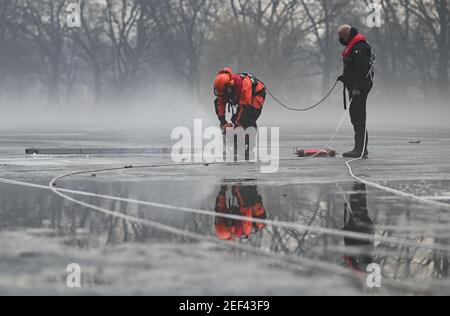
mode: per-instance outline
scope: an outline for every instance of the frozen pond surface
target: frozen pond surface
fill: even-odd
[[[47,190],[0,184],[0,294],[120,294],[251,295],[352,294],[373,295],[396,294],[450,294],[449,253],[441,248],[450,247],[450,211],[418,203],[356,183],[348,174],[344,158],[303,160],[282,160],[277,174],[260,174],[258,165],[214,165],[132,169],[75,176],[59,181],[58,187],[207,211],[203,214],[89,197],[76,197],[82,201],[133,217],[157,222],[187,232],[194,232],[203,236],[202,240],[159,230],[144,224],[107,215],[68,202]],[[46,185],[56,176],[76,171],[101,168],[171,163],[170,155],[24,156],[24,148],[144,148],[169,148],[172,141],[141,132],[138,136],[122,131],[100,131],[47,133],[43,132],[3,131],[0,135],[0,177]],[[450,131],[373,130],[370,141],[371,158],[354,164],[354,173],[365,179],[410,193],[450,204]],[[319,147],[325,144],[330,131],[315,133],[282,133],[281,157],[292,157],[293,147]],[[66,265],[76,262],[82,266],[83,288],[74,290],[65,287]],[[218,217],[213,214],[229,214],[279,222],[299,224],[310,229],[303,230]],[[373,262],[380,265],[383,277],[381,290],[366,287],[366,267]],[[339,152],[348,149],[352,138],[344,133],[331,146]],[[350,233],[389,238],[399,243],[354,238]],[[248,251],[234,245],[239,244],[256,251]],[[410,140],[422,140],[420,144],[410,144]]]

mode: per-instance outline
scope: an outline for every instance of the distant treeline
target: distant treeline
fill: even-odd
[[[66,106],[81,100],[107,106],[114,100],[138,97],[144,100],[172,91],[204,101],[212,92],[212,79],[218,69],[227,66],[253,73],[286,98],[317,96],[327,89],[341,72],[340,47],[335,30],[340,24],[350,23],[368,36],[377,56],[377,93],[383,97],[445,99],[449,97],[450,0],[387,0],[375,1],[381,5],[381,27],[370,28],[367,24],[369,1],[337,0],[58,0],[0,0],[0,102],[16,102],[21,104],[38,101],[52,106]],[[80,4],[80,27],[69,27],[67,21],[69,3]]]

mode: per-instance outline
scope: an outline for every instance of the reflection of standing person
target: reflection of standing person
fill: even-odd
[[[246,239],[251,237],[251,235],[263,229],[266,225],[253,222],[252,219],[265,219],[267,218],[261,195],[257,192],[257,186],[232,185],[231,194],[232,194],[231,198],[227,201],[227,194],[229,187],[228,185],[223,185],[216,199],[216,204],[215,211],[220,214],[237,215],[249,218],[248,220],[236,220],[225,218],[218,216],[215,221],[215,229],[217,237],[221,240]]]
[[[374,232],[373,223],[368,213],[366,184],[355,182],[353,189],[354,193],[350,194],[350,215],[347,219],[348,207],[346,203],[345,212],[345,222],[344,231],[366,234],[367,236],[372,236]],[[372,242],[368,240],[364,240],[346,237],[344,240],[346,246],[355,248],[361,252],[357,255],[346,256],[345,259],[347,265],[354,270],[366,272],[367,266],[373,263],[373,257],[369,254],[373,251],[374,247]]]

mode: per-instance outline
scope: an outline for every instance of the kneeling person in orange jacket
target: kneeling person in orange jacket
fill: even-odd
[[[252,127],[257,128],[257,121],[261,114],[266,97],[266,89],[263,83],[252,75],[247,73],[234,74],[231,68],[225,68],[217,74],[214,84],[214,93],[217,98],[215,104],[216,113],[219,119],[222,128],[237,127],[241,127],[245,129]],[[234,109],[232,118],[231,120],[233,124],[229,123],[226,119],[226,108],[228,105],[230,109]]]

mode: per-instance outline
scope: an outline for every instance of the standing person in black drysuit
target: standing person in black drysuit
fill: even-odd
[[[366,105],[368,96],[373,86],[373,69],[374,57],[372,53],[371,47],[365,36],[358,32],[358,30],[349,25],[342,25],[338,31],[339,39],[340,43],[346,47],[342,54],[344,63],[344,73],[338,80],[344,82],[344,98],[346,101],[345,89],[347,89],[352,100],[350,107],[350,114],[355,133],[355,146],[353,150],[344,154],[344,157],[351,158],[357,158],[361,157],[364,151],[364,157],[367,158],[368,154],[367,146],[368,142],[368,133],[365,134],[366,128]]]

